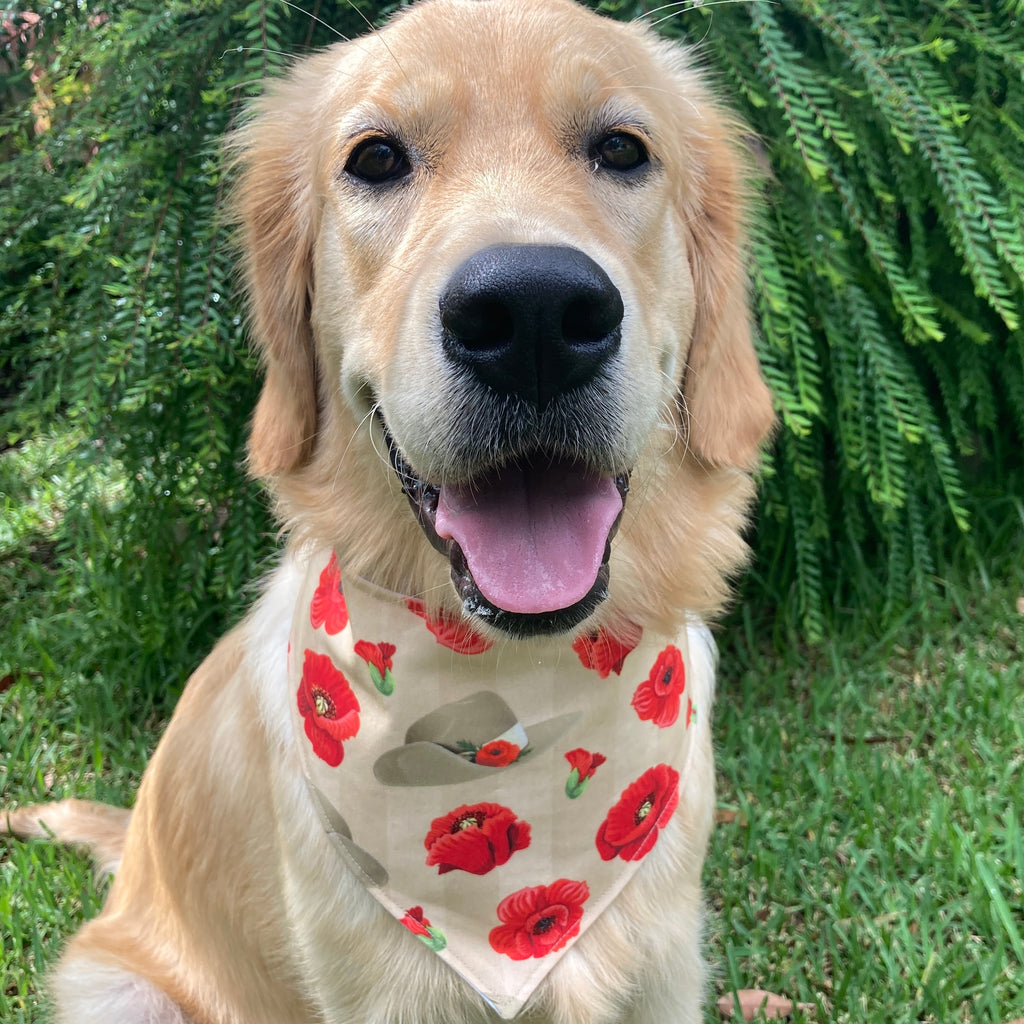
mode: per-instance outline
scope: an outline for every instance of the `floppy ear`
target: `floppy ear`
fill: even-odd
[[[723,128],[709,129],[705,142],[703,185],[699,209],[686,214],[691,236],[690,261],[697,305],[695,322],[682,388],[690,449],[710,463],[752,468],[775,420],[770,393],[761,375],[753,343],[747,294],[747,278],[741,250],[743,231],[743,164],[736,145],[726,138]]]
[[[233,190],[233,211],[238,230],[245,289],[248,297],[250,329],[265,370],[265,381],[252,421],[249,442],[249,467],[254,476],[266,476],[300,468],[311,456],[317,428],[317,396],[316,365],[310,318],[312,290],[312,248],[316,230],[314,194],[315,173],[310,118],[311,97],[316,94],[309,65],[316,60],[300,63],[287,78],[269,84],[267,94],[254,104],[251,118],[227,142],[232,165],[241,170]]]

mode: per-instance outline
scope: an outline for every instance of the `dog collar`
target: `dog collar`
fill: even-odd
[[[675,811],[698,729],[706,729],[713,687],[712,671],[693,672],[687,642],[711,643],[706,627],[697,622],[671,641],[634,628],[629,635],[491,642],[461,619],[431,618],[420,601],[391,594],[357,578],[346,578],[343,592],[337,558],[330,551],[311,558],[300,592],[289,644],[292,718],[312,798],[321,822],[343,858],[384,908],[454,969],[505,1019],[513,1018],[564,953],[617,896],[652,849]]]

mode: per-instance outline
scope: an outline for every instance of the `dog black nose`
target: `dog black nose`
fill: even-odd
[[[473,255],[453,275],[440,299],[443,349],[451,361],[472,371],[479,381],[503,394],[515,394],[542,409],[555,397],[590,381],[619,348],[623,310],[622,296],[602,268],[582,251],[564,246],[512,245],[487,247]]]

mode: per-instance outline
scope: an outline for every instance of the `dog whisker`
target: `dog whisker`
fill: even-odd
[[[698,49],[711,32],[713,14],[708,20],[708,23],[702,36],[689,44],[695,49]],[[665,16],[655,21],[649,23],[651,28],[655,29],[659,26],[678,17],[685,12],[678,11]]]
[[[381,451],[378,446],[377,439],[372,428],[373,423],[380,413],[381,407],[379,402],[376,401],[360,422],[358,429],[366,428],[375,454],[383,466],[390,472],[392,467],[389,453]]]
[[[222,52],[220,59],[223,60],[230,54],[250,53],[273,54],[286,58],[291,58],[293,55],[287,52],[273,49],[268,47],[245,46],[239,45],[233,47],[229,47]],[[256,84],[260,84],[260,80],[254,80],[251,82],[243,83],[241,87],[246,88]],[[236,84],[235,89],[240,88]]]
[[[652,28],[674,18],[704,8],[737,4],[776,3],[778,0],[676,0],[676,2],[664,4],[644,12],[632,20],[636,22],[645,22],[656,14],[669,10],[671,13],[651,23]]]
[[[337,36],[339,40],[362,47],[358,39],[353,40],[346,36],[330,24],[291,0],[277,0],[282,4],[297,11],[307,17],[313,22],[322,26]],[[352,0],[345,0],[348,6],[358,15],[368,28],[371,34],[380,38],[380,34],[378,29],[359,6]],[[381,39],[382,44],[395,64],[404,74],[404,70],[385,40]]]
[[[348,37],[343,34],[332,25],[301,6],[288,0],[277,0],[282,4],[294,10],[308,18],[314,23],[320,25],[335,35],[341,40],[345,41],[349,41]],[[351,0],[347,0],[351,8],[359,14],[370,29],[374,30],[375,28],[356,4],[352,3]]]

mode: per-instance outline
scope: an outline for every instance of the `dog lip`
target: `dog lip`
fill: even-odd
[[[391,464],[402,485],[402,489],[419,523],[431,545],[442,554],[450,558],[453,541],[439,536],[435,527],[438,503],[440,496],[440,486],[428,483],[419,477],[400,453],[389,431],[384,425],[384,435],[387,443]]]
[[[391,463],[413,512],[429,543],[450,562],[452,581],[467,613],[483,620],[506,634],[516,637],[557,634],[570,631],[587,619],[608,596],[609,566],[611,543],[619,527],[629,489],[629,472],[615,474],[612,480],[622,499],[623,506],[608,532],[601,563],[594,583],[583,597],[568,607],[542,612],[512,612],[497,606],[485,597],[475,582],[464,553],[456,540],[439,536],[436,521],[441,487],[420,478],[403,456],[383,419],[379,417]]]

